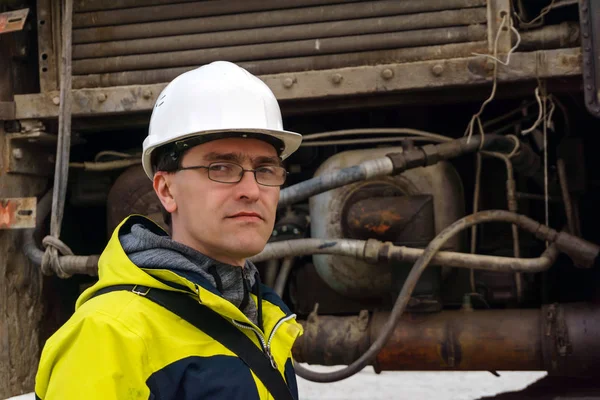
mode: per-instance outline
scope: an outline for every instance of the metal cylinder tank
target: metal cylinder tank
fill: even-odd
[[[410,170],[396,176],[377,178],[349,185],[320,194],[310,199],[311,235],[316,238],[342,238],[365,239],[372,238],[412,247],[424,247],[440,231],[465,214],[464,196],[461,178],[450,163],[441,162],[433,166]],[[386,264],[370,264],[348,257],[329,255],[314,255],[313,261],[318,274],[327,284],[341,295],[354,298],[382,298],[397,290],[398,271],[392,274],[393,269],[403,268]],[[387,154],[402,151],[402,147],[392,147],[341,152],[326,160],[316,172],[317,176],[355,165],[365,161],[383,157]],[[449,241],[445,249],[459,251],[463,248],[463,236],[456,236]]]

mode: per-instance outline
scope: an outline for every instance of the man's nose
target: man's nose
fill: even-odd
[[[243,171],[242,179],[236,184],[236,197],[240,199],[246,198],[246,199],[254,201],[258,200],[260,192],[260,188],[255,178],[254,172],[250,171]]]

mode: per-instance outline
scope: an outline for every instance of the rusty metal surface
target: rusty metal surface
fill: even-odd
[[[57,30],[54,26],[57,18],[54,15],[52,4],[52,0],[37,0],[37,7],[38,57],[39,70],[40,88],[42,92],[48,92],[58,89],[58,75],[57,58],[58,50],[56,46],[59,38],[56,35]]]
[[[334,37],[435,28],[479,24],[486,23],[486,11],[483,7],[463,10],[450,10],[435,12],[353,20],[352,22],[346,21],[337,21],[287,26],[282,26],[253,29],[245,29],[228,32],[210,32],[197,34],[117,41],[73,45],[73,59],[95,58],[113,56],[177,51],[182,50],[222,47],[249,44],[260,44],[307,39],[320,39]]]
[[[350,198],[343,212],[342,221],[344,233],[344,237],[363,240],[374,239],[412,246],[425,246],[435,236],[433,204],[432,196],[428,195],[381,197],[375,196],[354,202]]]
[[[363,18],[453,9],[476,7],[485,5],[485,0],[433,0],[429,1],[411,0],[401,1],[391,0],[365,2],[285,10],[270,11],[209,17],[180,19],[176,22],[163,20],[154,22],[116,26],[78,29],[74,32],[73,43],[92,43],[97,42],[99,37],[103,41],[123,40],[130,39],[179,35],[195,33],[224,31],[260,27],[294,25],[318,22],[348,20]]]
[[[37,199],[34,197],[27,197],[25,198],[0,198],[0,229],[18,229],[35,228],[36,224],[36,209]]]
[[[585,98],[586,107],[591,114],[600,118],[600,101],[598,92],[600,88],[600,70],[599,61],[597,55],[598,44],[597,42],[600,38],[600,5],[597,1],[589,0],[581,0],[579,8],[579,18],[581,29],[582,41],[583,61],[582,65],[583,71],[583,87]]]
[[[23,121],[21,124],[21,133],[7,134],[5,137],[6,153],[7,161],[5,165],[7,166],[6,172],[11,173],[44,176],[52,176],[54,168],[54,147],[56,143],[56,136],[46,133],[43,124],[39,121]]]
[[[398,63],[403,63],[427,60],[445,59],[469,56],[473,53],[484,52],[487,47],[487,42],[457,43],[432,46],[358,52],[329,55],[324,55],[243,62],[237,64],[256,75],[274,74],[293,71],[308,71],[352,67],[363,65],[386,64],[391,62]],[[83,75],[73,77],[74,88],[86,88],[120,86],[138,84],[150,84],[168,82],[177,76],[197,67],[179,67],[162,69]]]
[[[521,42],[519,46],[519,51],[533,51],[543,49],[552,49],[578,46],[580,42],[580,32],[579,25],[574,22],[568,21],[557,25],[553,25],[545,26],[540,29],[526,31],[521,34]]]
[[[343,238],[349,235],[347,211],[356,201],[380,197],[432,195],[434,216],[429,213],[430,220],[421,223],[432,226],[434,235],[464,215],[464,199],[462,193],[462,183],[456,171],[448,163],[442,162],[434,166],[413,169],[392,177],[381,177],[348,185],[319,194],[310,198],[309,202],[311,218],[311,237],[332,239]],[[329,286],[340,294],[349,298],[380,299],[389,295],[395,288],[393,269],[399,266],[399,262],[369,262],[345,256],[320,254],[313,256],[313,262],[319,275]],[[339,170],[383,157],[390,153],[403,152],[401,147],[383,148],[347,151],[336,154],[323,163],[315,173],[316,178]],[[449,243],[448,249],[460,251],[462,240],[460,234]]]
[[[102,10],[95,12],[80,12],[73,17],[73,28],[119,25],[155,21],[176,20],[195,17],[204,17],[220,15],[237,14],[258,11],[268,11],[320,5],[326,5],[356,2],[360,0],[288,0],[284,2],[275,0],[256,0],[250,1],[246,0],[242,2],[234,1],[197,1],[181,4],[157,4],[150,8],[140,2],[133,3],[131,8],[117,7],[111,4],[105,4]],[[110,8],[121,8],[116,10]]]
[[[486,61],[480,57],[436,61],[429,61],[356,67],[318,71],[311,71],[260,76],[272,90],[280,101],[313,99],[327,97],[348,96],[411,91],[457,86],[480,85],[491,81],[491,74],[483,68]],[[155,99],[166,84],[153,85],[73,90],[73,116],[113,114],[126,112],[151,111]],[[498,76],[499,82],[515,82],[531,80],[537,77],[544,78],[576,76],[581,74],[581,50],[577,48],[558,50],[544,50],[534,53],[513,53],[510,67],[499,66]],[[17,119],[50,118],[58,116],[58,107],[52,100],[59,95],[55,92],[15,96]],[[442,64],[445,70],[437,77],[431,73],[433,66]],[[330,77],[335,74],[340,74],[343,78],[339,84],[334,83]],[[389,79],[382,77],[382,71],[390,69],[394,76]],[[292,79],[292,86],[285,86],[284,83],[288,78]],[[412,79],[401,79],[409,75]]]
[[[0,13],[0,34],[22,30],[29,12],[29,8],[17,10]]]
[[[191,65],[201,65],[215,60],[226,59],[233,62],[242,61],[341,53],[347,52],[422,46],[463,42],[481,41],[485,39],[486,29],[481,24],[463,27],[456,27],[377,34],[370,34],[331,38],[301,40],[289,42],[260,44],[253,45],[191,50],[151,54],[146,54],[77,60],[73,60],[73,73],[77,75],[157,68],[162,68]]]
[[[497,50],[497,54],[506,54],[512,46],[511,41],[511,32],[509,28],[511,21],[511,9],[510,0],[487,0],[488,22],[487,26],[488,38],[488,50],[490,54],[494,54],[494,46],[498,31],[502,23],[503,18],[505,18],[503,28],[498,37]]]
[[[375,369],[383,370],[544,370],[541,346],[540,310],[502,310],[498,311],[447,311],[431,314],[404,314],[391,337],[376,359]],[[293,350],[296,361],[326,365],[350,364],[377,337],[390,313],[377,312],[372,315],[367,331],[355,327],[362,327],[357,317],[343,317],[313,316],[302,322],[306,333],[298,339]],[[352,333],[346,337],[342,334],[347,331]]]
[[[600,321],[598,317],[600,311],[598,306],[586,303],[574,303],[572,304],[553,304],[542,307],[542,315],[541,328],[543,332],[543,342],[544,360],[549,374],[563,376],[598,376],[600,372]]]

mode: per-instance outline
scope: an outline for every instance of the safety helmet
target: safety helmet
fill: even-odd
[[[150,121],[148,135],[143,143],[142,163],[145,172],[149,178],[153,180],[152,153],[161,146],[184,143],[183,148],[190,147],[186,142],[195,144],[226,137],[248,137],[261,139],[273,144],[282,160],[286,158],[299,148],[302,138],[300,134],[283,130],[282,118],[278,103],[274,95],[267,85],[244,69],[230,62],[217,61],[182,74],[169,83],[157,98]]]

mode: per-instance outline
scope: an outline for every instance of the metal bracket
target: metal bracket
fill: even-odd
[[[36,213],[37,199],[34,197],[27,197],[25,198],[0,198],[0,229],[22,229],[35,228],[36,224]]]
[[[0,14],[0,34],[9,32],[18,31],[22,30],[23,28],[29,12],[29,8],[7,12],[5,12]]]
[[[6,142],[6,151],[5,156],[7,160],[7,172],[18,174],[25,174],[41,176],[52,176],[54,172],[56,136],[46,133],[44,125],[39,121],[21,121],[21,133],[7,134],[5,138]]]
[[[598,1],[586,0],[580,0],[579,8],[581,37],[581,44],[583,55],[582,69],[585,101],[588,111],[594,116],[600,118],[600,101],[599,97],[600,90],[599,86],[600,82],[600,66],[598,60],[600,53],[597,48],[600,44],[600,5]]]

